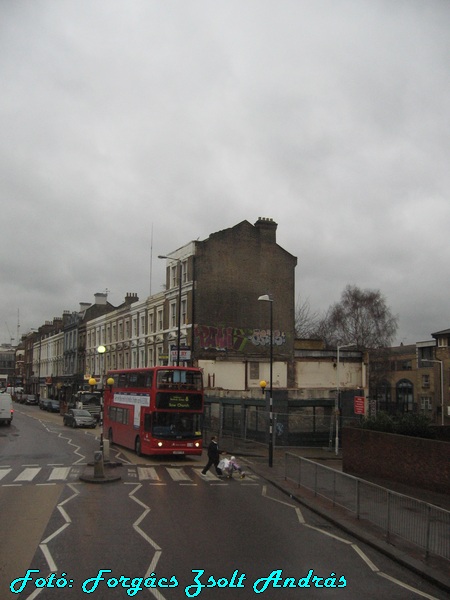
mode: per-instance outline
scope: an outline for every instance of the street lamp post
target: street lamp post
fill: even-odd
[[[335,454],[338,455],[339,447],[339,428],[340,406],[340,376],[339,372],[340,358],[340,349],[350,347],[356,345],[353,343],[349,343],[351,344],[339,345],[337,347],[337,353],[336,372],[337,384],[336,388],[335,411],[335,418],[336,422],[335,433]]]
[[[269,386],[269,467],[273,467],[273,299],[267,294],[258,297],[258,301],[265,301],[270,303],[270,363]],[[265,389],[265,384],[263,388]]]
[[[177,357],[176,366],[179,366],[180,362],[180,355],[181,333],[181,306],[182,284],[182,265],[180,259],[173,259],[170,257],[163,255],[158,255],[158,258],[163,259],[174,260],[177,262],[178,282],[178,294],[177,317]]]
[[[106,351],[105,345],[99,345],[97,349],[98,354],[100,354],[101,360],[101,365],[100,369],[101,377],[101,383],[102,387],[101,392],[100,417],[100,451],[104,457],[104,441],[103,410],[103,406],[104,384],[104,354]]]

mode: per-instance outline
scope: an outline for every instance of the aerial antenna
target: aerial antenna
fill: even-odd
[[[16,340],[17,338],[17,343],[19,344],[20,337],[19,333],[20,329],[20,309],[18,309],[17,312],[17,335]]]
[[[149,275],[150,279],[149,284],[149,294],[151,297],[152,293],[152,273],[153,253],[153,222],[152,225],[151,230],[150,251],[150,271]]]

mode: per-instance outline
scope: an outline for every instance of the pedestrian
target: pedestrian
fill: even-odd
[[[219,467],[220,453],[217,440],[215,436],[212,436],[210,443],[208,447],[208,461],[202,471],[202,475],[206,475],[207,472],[212,465],[214,465],[218,476],[222,476],[222,471]]]

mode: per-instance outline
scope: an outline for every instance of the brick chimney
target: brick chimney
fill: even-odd
[[[127,293],[125,299],[125,304],[130,304],[138,301],[139,299],[137,293]]]
[[[276,242],[276,237],[277,223],[271,218],[259,217],[254,226],[258,229],[262,241],[275,244]]]

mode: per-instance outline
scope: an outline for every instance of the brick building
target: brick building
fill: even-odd
[[[258,302],[258,296],[269,294],[273,301],[273,332],[274,336],[273,353],[274,363],[286,365],[286,375],[278,374],[286,387],[292,386],[293,378],[295,303],[295,270],[297,259],[278,245],[276,241],[277,224],[271,219],[259,218],[254,225],[244,221],[231,228],[212,234],[204,241],[195,243],[194,269],[195,277],[193,313],[195,326],[192,343],[193,353],[199,364],[203,363],[210,376],[212,372],[208,367],[208,362],[218,362],[248,361],[247,370],[241,374],[246,380],[260,380],[259,360],[267,359],[270,343],[270,316],[268,302]],[[220,386],[220,372],[224,369],[215,365],[216,385]],[[240,389],[246,388],[244,381]]]

